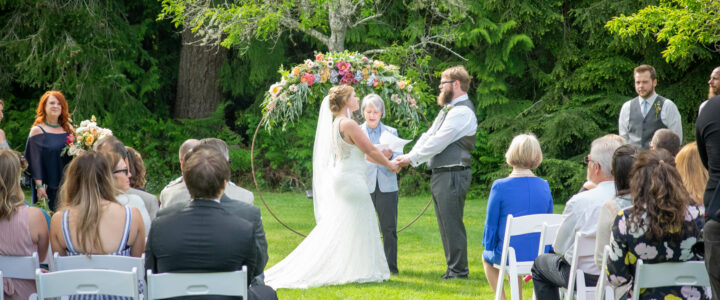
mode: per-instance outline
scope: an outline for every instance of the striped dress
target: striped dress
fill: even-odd
[[[126,216],[124,230],[122,235],[122,239],[118,248],[115,252],[107,255],[131,256],[131,248],[127,246],[130,231],[131,217],[131,208],[126,205],[125,210]],[[76,250],[71,240],[68,220],[69,210],[63,211],[62,226],[62,230],[66,244],[68,256],[85,255],[84,253],[81,253]],[[70,300],[130,300],[132,297],[125,297],[110,295],[74,295],[69,297]],[[139,280],[140,295],[143,293],[144,287],[141,280]]]

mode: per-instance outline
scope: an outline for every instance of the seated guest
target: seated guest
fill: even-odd
[[[673,131],[664,127],[663,129],[658,129],[654,134],[652,139],[649,144],[649,149],[664,149],[668,151],[671,155],[675,156],[677,155],[681,145],[680,137]]]
[[[602,268],[602,259],[604,247],[610,243],[610,237],[612,229],[612,225],[618,212],[632,205],[632,200],[630,197],[629,183],[631,178],[630,173],[632,166],[635,161],[635,156],[642,150],[636,146],[630,144],[626,144],[619,147],[615,152],[612,159],[612,172],[614,179],[616,192],[616,196],[604,203],[602,207],[598,208],[598,223],[596,232],[595,255],[595,263],[598,268]]]
[[[8,148],[0,148],[0,199],[0,256],[30,256],[37,251],[40,261],[44,260],[47,253],[49,243],[48,236],[48,228],[43,213],[39,208],[26,206],[23,201],[25,196],[20,185],[20,178],[22,169],[20,159],[20,154]],[[35,280],[2,278],[2,296],[6,299],[13,300],[26,299],[36,292]]]
[[[145,191],[146,179],[146,171],[145,166],[140,153],[132,147],[126,146],[126,150],[128,154],[128,168],[132,176],[130,179],[130,187],[141,191]]]
[[[164,208],[170,206],[172,199],[182,199],[181,202],[187,203],[191,199],[183,180],[182,175],[172,181],[164,187],[160,194],[160,208]],[[179,147],[179,159],[181,171],[183,166],[183,158],[191,149],[199,144],[201,140],[195,139],[188,139]]]
[[[596,184],[591,181],[588,178],[579,191],[580,192],[586,191],[596,187]],[[607,134],[603,137],[608,137],[616,140],[622,145],[627,144],[626,140],[622,136],[615,134]]]
[[[61,209],[52,216],[50,235],[52,250],[62,256],[87,255],[96,254],[141,257],[145,247],[145,234],[143,221],[140,213],[137,208],[121,205],[115,198],[112,172],[114,167],[99,152],[89,151],[81,154],[73,159],[65,171],[64,181],[59,192],[59,197],[61,201]],[[76,295],[69,299],[103,299],[106,295],[99,295],[95,297]]]
[[[514,169],[508,177],[496,180],[492,186],[487,206],[487,217],[485,221],[483,244],[485,248],[483,252],[483,264],[487,280],[494,290],[497,285],[499,270],[492,265],[500,265],[507,216],[511,214],[516,217],[534,214],[553,213],[553,201],[549,185],[547,181],[534,175],[532,171],[538,167],[542,160],[542,153],[540,145],[535,136],[531,134],[520,134],[513,139],[505,155],[506,161]],[[516,257],[518,261],[532,261],[538,254],[539,234],[527,234],[529,235],[515,236],[510,242],[510,246],[516,249]],[[521,287],[523,281],[518,278]],[[502,291],[504,300],[504,291]]]
[[[219,201],[230,177],[230,165],[217,150],[207,146],[199,146],[184,156],[183,179],[193,199],[185,208],[175,213],[156,218],[151,229],[146,250],[146,268],[154,273],[171,272],[195,273],[206,272],[224,272],[240,270],[244,264],[247,268],[250,279],[263,271],[258,265],[258,255],[255,240],[253,224],[225,210]],[[249,287],[249,299],[266,299],[268,293],[275,297],[273,289],[261,285]],[[205,299],[233,299],[237,297],[224,297],[200,296],[192,298]]]
[[[621,142],[612,137],[604,136],[593,141],[589,155],[585,157],[588,178],[598,186],[590,190],[578,193],[568,200],[563,212],[564,220],[561,224],[553,245],[555,253],[542,254],[536,258],[531,269],[535,293],[538,299],[559,299],[558,288],[568,286],[569,273],[571,267],[569,262],[573,256],[575,238],[576,232],[582,232],[585,236],[594,237],[596,232],[598,217],[598,208],[603,205],[606,201],[615,197],[616,193],[612,171],[612,157],[616,149],[621,146]],[[584,271],[586,286],[595,286],[601,270],[594,264],[593,256],[580,256],[578,260],[578,268]]]
[[[676,156],[676,166],[685,187],[690,194],[696,206],[703,206],[703,197],[705,192],[706,184],[709,178],[708,172],[702,163],[696,142],[691,142],[683,147]]]
[[[119,154],[112,152],[105,152],[103,155],[113,167],[113,172],[114,185],[117,190],[116,200],[123,205],[137,208],[142,217],[146,236],[149,232],[151,224],[151,219],[148,212],[145,207],[144,203],[140,197],[132,194],[125,194],[130,188],[130,179],[135,174],[130,173],[127,165],[125,165],[125,160],[122,159]]]
[[[184,183],[179,182],[161,193],[161,207],[167,207],[176,203],[181,202],[187,203],[191,200]],[[224,192],[224,195],[233,200],[253,204],[254,197],[251,192],[238,186],[231,181],[228,181],[228,185]],[[216,138],[201,139],[198,145],[208,145],[219,151],[226,160],[230,162],[228,145],[224,141]]]
[[[114,136],[106,136],[95,143],[94,150],[100,152],[113,152],[119,154],[125,162],[126,165],[129,166],[128,153],[123,143]],[[154,218],[159,207],[157,197],[154,195],[139,189],[131,188],[124,193],[139,196],[143,201],[148,212],[151,218]]]
[[[689,193],[685,189],[675,167],[673,156],[662,148],[641,153],[632,168],[630,187],[634,205],[619,212],[613,226],[612,252],[609,257],[608,266],[609,282],[614,285],[632,283],[637,259],[641,259],[648,264],[702,260],[692,249],[700,237],[703,224],[703,218],[699,207],[694,205]],[[639,299],[708,299],[709,295],[703,287],[685,286],[674,286],[670,287],[646,288],[640,290]]]

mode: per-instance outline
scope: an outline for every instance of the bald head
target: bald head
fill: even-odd
[[[200,144],[200,140],[196,139],[188,139],[180,146],[179,153],[179,160],[182,166],[183,162],[183,158],[185,155],[187,153],[194,147]]]

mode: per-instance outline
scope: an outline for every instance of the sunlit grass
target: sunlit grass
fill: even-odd
[[[282,299],[448,299],[491,299],[494,295],[484,275],[481,258],[482,252],[482,238],[487,199],[467,199],[465,207],[465,222],[468,239],[468,256],[470,272],[469,280],[454,280],[446,281],[440,278],[446,268],[441,240],[432,204],[418,221],[409,228],[398,234],[398,267],[401,275],[392,275],[389,281],[380,283],[352,284],[305,289],[279,289],[278,296]],[[263,193],[264,197],[271,209],[287,224],[302,233],[307,234],[314,225],[312,201],[301,194],[281,193]],[[272,218],[256,193],[256,204],[262,208],[263,219],[269,246],[269,257],[268,267],[274,265],[287,255],[302,241],[301,237],[286,229]],[[413,197],[401,197],[399,204],[399,227],[406,225],[422,210],[430,199],[429,195]],[[525,284],[523,290],[523,299],[531,299],[532,284]],[[555,210],[558,214],[563,208],[557,204]],[[510,292],[506,282],[506,292]]]

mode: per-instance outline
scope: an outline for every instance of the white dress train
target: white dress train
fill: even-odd
[[[330,176],[334,198],[323,202],[323,210],[322,217],[307,237],[284,259],[265,271],[265,283],[275,289],[282,288],[305,288],[326,285],[333,285],[349,283],[380,282],[389,279],[390,273],[384,253],[374,208],[367,189],[366,176],[366,165],[364,154],[356,147],[347,143],[341,138],[337,129],[340,117],[332,125],[335,154],[334,165],[326,176]]]

